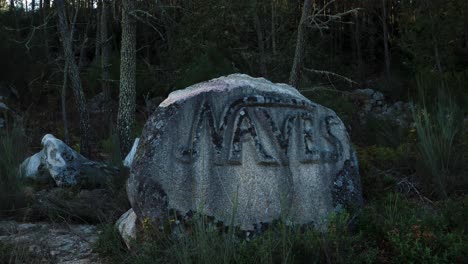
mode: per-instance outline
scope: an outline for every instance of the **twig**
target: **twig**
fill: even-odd
[[[349,83],[352,84],[356,84],[358,83],[349,78],[338,74],[333,72],[321,70],[310,69],[308,68],[304,68],[304,70],[314,73],[319,74],[325,75],[329,77],[330,75],[336,77],[343,79]]]

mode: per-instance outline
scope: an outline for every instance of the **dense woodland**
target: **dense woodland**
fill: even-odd
[[[104,228],[103,236],[96,247],[105,259],[119,263],[181,262],[186,263],[272,263],[307,263],[311,259],[319,263],[462,263],[467,261],[467,191],[468,137],[467,129],[468,99],[468,1],[463,0],[111,0],[0,0],[0,96],[11,111],[0,112],[4,124],[0,131],[1,140],[0,159],[0,216],[18,218],[15,208],[26,207],[35,202],[23,197],[24,183],[15,175],[17,166],[24,158],[40,149],[40,140],[44,134],[52,133],[88,158],[114,163],[125,157],[154,107],[172,91],[227,74],[242,73],[292,85],[311,100],[331,108],[343,119],[358,153],[366,207],[357,219],[336,216],[327,235],[278,224],[278,228],[252,241],[236,240],[197,227],[185,241],[165,240],[164,235],[150,236],[138,245],[139,251],[128,251],[116,237],[110,220],[87,220]],[[386,103],[411,102],[413,123],[407,127],[397,127],[392,120],[368,120],[364,126],[357,121],[358,101],[350,95],[354,89],[370,88],[384,93]],[[11,249],[0,242],[0,262],[19,263],[29,256],[16,257],[19,262],[11,261]],[[54,211],[54,220],[81,221],[69,214],[57,217]],[[99,114],[89,109],[100,95]],[[126,193],[123,186],[112,185],[112,191]]]

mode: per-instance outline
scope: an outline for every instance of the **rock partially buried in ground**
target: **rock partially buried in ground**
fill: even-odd
[[[139,220],[149,219],[156,223],[169,217],[168,213],[173,209],[181,216],[197,210],[227,225],[234,224],[244,230],[253,230],[263,223],[269,223],[285,215],[294,223],[312,223],[319,228],[323,228],[330,213],[350,207],[359,207],[362,203],[361,187],[356,156],[343,123],[332,110],[308,100],[292,87],[284,84],[274,84],[262,78],[253,78],[247,75],[235,74],[191,86],[183,90],[174,92],[159,106],[146,123],[132,166],[127,189],[132,206]]]
[[[118,169],[99,162],[95,162],[85,158],[61,141],[50,134],[46,134],[42,140],[43,150],[28,158],[21,164],[20,169],[24,176],[31,179],[42,181],[49,175],[59,187],[79,185],[85,187],[92,187],[105,185],[109,179],[118,173]]]
[[[123,240],[127,246],[129,249],[131,245],[131,241],[136,239],[137,222],[137,218],[135,213],[134,213],[133,209],[130,209],[120,217],[116,223],[117,230],[118,230]]]

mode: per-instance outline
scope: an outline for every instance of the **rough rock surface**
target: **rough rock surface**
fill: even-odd
[[[138,147],[139,141],[141,139],[137,138],[136,138],[132,147],[130,151],[127,155],[123,162],[123,165],[129,168],[130,168],[133,162],[137,147]]]
[[[130,209],[120,217],[116,223],[116,226],[123,240],[124,241],[128,248],[130,248],[131,242],[132,240],[136,239],[136,231],[137,219],[136,215],[133,210],[134,209]]]
[[[391,120],[397,124],[401,127],[409,127],[412,121],[411,107],[411,103],[405,103],[401,101],[396,102],[392,104],[386,103],[384,95],[380,92],[372,89],[366,88],[368,89],[357,89],[352,92],[355,97],[359,97],[362,104],[359,111],[359,115],[361,123],[365,123],[367,117],[372,116],[381,119]]]
[[[50,134],[46,134],[42,140],[43,150],[28,158],[21,164],[20,169],[25,176],[32,179],[44,179],[44,170],[50,175],[59,187],[79,185],[84,187],[88,186],[93,187],[105,184],[109,178],[118,173],[118,169],[114,168],[102,163],[92,161],[87,159],[72,149],[63,142]]]
[[[21,250],[26,250],[35,257],[35,262],[44,263],[61,263],[74,264],[79,263],[81,264],[102,263],[97,254],[92,251],[92,245],[98,240],[98,231],[95,226],[85,225],[81,225],[55,224],[42,222],[34,223],[21,223],[13,221],[0,221],[0,241],[13,246],[16,248],[21,247]]]
[[[233,214],[234,224],[244,230],[252,230],[259,227],[261,223],[269,223],[286,213],[294,223],[312,223],[321,228],[331,212],[350,206],[360,206],[362,202],[360,181],[356,156],[343,123],[332,110],[310,101],[289,85],[274,84],[262,78],[255,78],[240,74],[235,74],[191,86],[183,90],[174,92],[159,106],[146,123],[132,166],[127,188],[130,201],[138,219],[150,219],[156,223],[162,219],[167,219],[170,210],[175,210],[181,216],[197,211],[230,225]]]

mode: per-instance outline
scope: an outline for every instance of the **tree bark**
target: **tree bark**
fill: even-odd
[[[272,54],[275,55],[276,55],[277,51],[276,42],[276,0],[272,0],[271,3],[271,32],[272,50]]]
[[[357,68],[358,74],[360,81],[363,76],[363,60],[362,56],[361,39],[360,20],[357,12],[354,15],[354,21],[355,25],[354,30],[355,50],[356,57],[357,63]]]
[[[119,134],[120,146],[122,155],[125,156],[129,151],[132,145],[131,136],[134,123],[135,113],[136,89],[136,22],[131,13],[135,10],[135,2],[132,0],[122,0],[122,29],[121,52],[120,79],[120,87],[119,104],[117,126]]]
[[[101,46],[101,59],[102,81],[102,88],[106,102],[108,103],[111,98],[111,93],[109,81],[110,77],[110,44],[108,30],[108,10],[110,7],[108,0],[103,0],[102,4],[101,17],[101,32],[100,36],[101,40],[100,42]]]
[[[95,48],[95,57],[96,59],[100,57],[101,55],[101,13],[99,12],[102,12],[102,0],[98,0],[97,2],[96,19],[96,29]]]
[[[47,26],[44,26],[42,33],[43,33],[43,41],[44,55],[47,61],[49,61],[49,48],[48,35],[48,31]],[[46,23],[46,20],[49,13],[49,8],[50,0],[45,0],[42,2],[41,0],[41,6],[42,6],[41,10],[43,23]]]
[[[304,4],[303,6],[302,13],[298,28],[296,48],[295,51],[294,59],[292,67],[289,78],[289,84],[294,87],[298,88],[302,76],[303,64],[304,52],[306,44],[306,21],[310,12],[311,8],[311,0],[304,0]]]
[[[260,70],[262,77],[266,77],[267,73],[266,67],[265,50],[265,44],[263,35],[263,31],[259,17],[258,12],[257,1],[254,1],[254,12],[253,10],[254,19],[257,35],[258,46],[260,55]]]
[[[64,140],[67,145],[71,144],[70,143],[68,128],[67,110],[66,103],[66,92],[68,84],[68,64],[65,60],[64,72],[62,89],[61,96],[62,119],[64,128]]]
[[[388,35],[387,16],[387,11],[386,0],[382,0],[382,16],[383,36],[384,47],[385,65],[385,70],[387,78],[391,77],[390,76],[390,56],[388,40]]]
[[[90,138],[89,115],[86,106],[86,100],[82,89],[81,80],[79,74],[79,70],[74,58],[74,55],[70,30],[66,13],[64,0],[56,0],[58,16],[59,16],[58,26],[62,39],[62,43],[64,51],[64,56],[69,68],[68,71],[69,76],[76,103],[78,108],[80,119],[80,134],[81,138],[80,143],[80,153],[89,157],[90,151],[90,146],[89,144]]]

